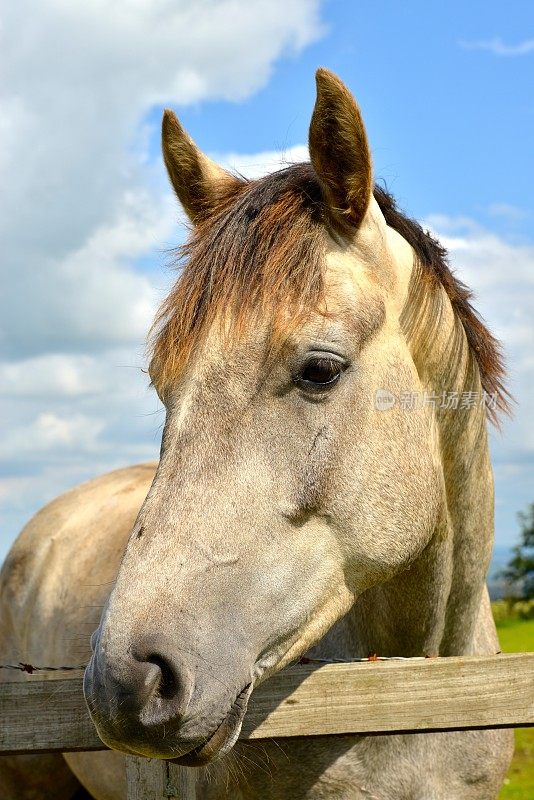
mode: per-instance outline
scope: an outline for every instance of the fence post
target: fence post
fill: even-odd
[[[163,760],[130,756],[126,758],[127,788],[127,800],[195,800],[196,796],[195,785],[196,781],[194,768],[181,767]]]

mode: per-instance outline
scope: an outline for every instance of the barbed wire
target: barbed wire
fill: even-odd
[[[334,658],[328,659],[324,658],[315,658],[304,656],[297,660],[294,664],[302,664],[319,663],[332,664],[376,662],[391,661],[399,661],[403,662],[410,661],[420,661],[441,659],[440,655],[428,655],[407,657],[399,656],[379,656],[372,652],[368,657],[350,658]],[[503,652],[501,650],[494,652],[494,655],[499,655]]]
[[[292,665],[323,664],[366,663],[393,661],[407,662],[408,661],[422,661],[440,658],[439,656],[433,656],[429,655],[408,657],[398,656],[383,657],[373,653],[366,657],[350,658],[316,658],[304,656],[295,661]],[[50,671],[59,672],[82,671],[86,669],[87,665],[62,666],[36,666],[22,662],[15,664],[0,664],[0,670],[15,670],[30,674],[37,672]],[[499,655],[503,651],[497,651],[494,655]]]
[[[345,659],[341,658],[334,658],[330,659],[322,658],[313,658],[304,656],[294,663],[300,665],[304,665],[312,663],[324,663],[328,664],[349,663],[357,663],[391,661],[422,661],[434,658],[438,658],[438,656],[418,656],[410,657],[394,656],[390,657],[380,656],[371,653],[368,657],[350,658]]]
[[[50,671],[57,672],[78,671],[85,670],[87,665],[65,666],[35,666],[24,662],[20,662],[16,665],[12,664],[0,664],[0,670],[15,670],[24,672],[30,674],[43,671],[49,672]]]
[[[430,656],[414,657],[383,657],[372,654],[367,657],[349,659],[333,658],[332,659],[320,658],[302,657],[293,663],[293,665],[303,665],[317,663],[331,664],[340,663],[351,663],[370,662],[395,660],[399,661],[418,660],[424,660]],[[12,670],[21,671],[30,674],[43,671],[76,671],[85,670],[87,665],[63,666],[36,666],[22,662],[15,664],[0,664],[0,670]]]

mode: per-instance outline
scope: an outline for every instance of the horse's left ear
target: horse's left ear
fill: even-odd
[[[370,203],[372,192],[372,162],[366,134],[360,110],[351,93],[338,77],[328,70],[320,68],[316,73],[317,97],[309,131],[309,148],[311,161],[323,188],[331,222],[342,233],[350,235],[360,224]]]
[[[189,218],[195,222],[213,206],[218,191],[223,183],[236,183],[237,179],[205,155],[196,145],[183,128],[173,111],[166,109],[163,116],[162,127],[162,150],[165,163],[171,183],[178,198]]]

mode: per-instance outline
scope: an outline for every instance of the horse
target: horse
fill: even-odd
[[[198,800],[254,800],[488,800],[496,798],[512,756],[512,733],[500,730],[371,736],[362,735],[256,742],[238,740],[253,687],[301,657],[346,659],[369,656],[450,656],[496,653],[499,647],[485,582],[493,541],[493,484],[486,427],[508,404],[501,348],[473,309],[469,290],[452,273],[440,243],[399,210],[392,196],[374,182],[370,150],[361,112],[348,88],[333,73],[320,68],[309,134],[310,163],[293,164],[253,182],[227,172],[202,153],[169,109],[163,116],[162,147],[170,182],[191,223],[191,235],[179,254],[180,273],[152,328],[149,374],[166,413],[159,462],[120,469],[77,487],[41,510],[20,534],[1,572],[0,648],[4,658],[48,665],[86,664],[84,690],[90,714],[108,751],[2,758],[0,784],[3,800],[125,799],[125,754],[164,758],[197,768]]]

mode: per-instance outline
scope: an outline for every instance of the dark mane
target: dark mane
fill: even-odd
[[[310,163],[293,165],[255,181],[236,181],[228,184],[221,192],[213,209],[199,220],[189,240],[177,253],[183,269],[173,289],[159,311],[153,328],[151,374],[158,389],[162,390],[185,366],[194,346],[217,318],[238,333],[257,316],[270,319],[273,338],[296,328],[310,311],[321,307],[324,296],[322,232],[326,221],[321,185]],[[472,354],[478,366],[483,391],[496,398],[497,409],[506,411],[508,407],[502,356],[499,345],[471,305],[471,292],[453,274],[448,264],[446,249],[416,222],[399,211],[391,194],[375,185],[374,196],[386,220],[413,248],[428,291],[435,293],[442,286],[464,331]],[[489,415],[494,419],[495,413],[489,408]]]
[[[504,384],[505,374],[504,361],[500,344],[487,328],[471,303],[473,293],[465,284],[456,277],[449,267],[447,249],[415,220],[408,217],[397,208],[394,197],[384,189],[375,184],[374,196],[389,226],[395,229],[411,246],[416,254],[423,281],[430,291],[441,285],[447,294],[455,314],[462,326],[471,352],[478,366],[482,388],[488,399],[488,415],[496,423],[496,411],[509,412],[509,394]],[[491,398],[495,398],[495,409],[491,405]]]

